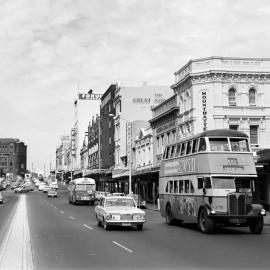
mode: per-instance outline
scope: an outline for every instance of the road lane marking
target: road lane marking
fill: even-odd
[[[69,216],[70,219],[74,220],[75,218],[73,216]]]
[[[60,212],[63,214],[64,214],[64,211],[61,210]]]
[[[93,228],[85,224],[83,224],[83,226],[91,230],[93,230]]]
[[[133,253],[133,251],[120,244],[115,241],[112,241],[114,244],[118,246],[131,253]]]

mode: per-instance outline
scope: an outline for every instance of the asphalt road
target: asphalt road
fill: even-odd
[[[270,269],[270,263],[270,226],[265,226],[263,233],[259,235],[250,234],[248,228],[221,228],[211,235],[204,235],[198,230],[196,225],[188,224],[168,226],[157,211],[146,210],[148,221],[141,232],[131,228],[117,228],[106,231],[98,226],[94,214],[94,206],[82,205],[69,205],[67,198],[67,191],[61,190],[58,198],[47,198],[46,193],[36,192],[27,193],[26,199],[27,205],[32,248],[33,257],[35,269]],[[10,216],[18,195],[9,194],[9,199],[0,210],[0,233],[3,229],[2,218]]]

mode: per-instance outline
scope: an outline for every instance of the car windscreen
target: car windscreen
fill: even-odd
[[[135,207],[135,204],[133,199],[123,198],[124,199],[120,198],[115,198],[117,199],[110,199],[106,200],[105,206],[107,207],[118,206],[122,206]]]
[[[95,185],[91,184],[77,184],[76,186],[76,190],[79,191],[94,191],[95,189]]]

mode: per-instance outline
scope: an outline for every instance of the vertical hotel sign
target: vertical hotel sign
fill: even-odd
[[[72,128],[71,131],[71,152],[72,156],[76,157],[74,156],[76,156],[76,152],[75,139],[76,139],[75,136],[76,136],[75,132],[75,128]]]
[[[208,121],[207,116],[207,105],[208,99],[207,101],[208,95],[208,90],[206,89],[202,90],[201,91],[201,97],[202,109],[202,113],[203,127],[203,131],[206,131],[207,129],[207,125]]]

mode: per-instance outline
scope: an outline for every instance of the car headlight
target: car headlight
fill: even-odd
[[[110,219],[115,220],[119,221],[121,218],[121,216],[120,215],[112,215],[112,218]]]
[[[105,219],[108,220],[112,219],[112,215],[110,214],[106,214]]]
[[[145,214],[134,214],[133,216],[133,220],[145,220]]]
[[[261,210],[261,215],[265,216],[266,214],[266,210],[264,209]]]

